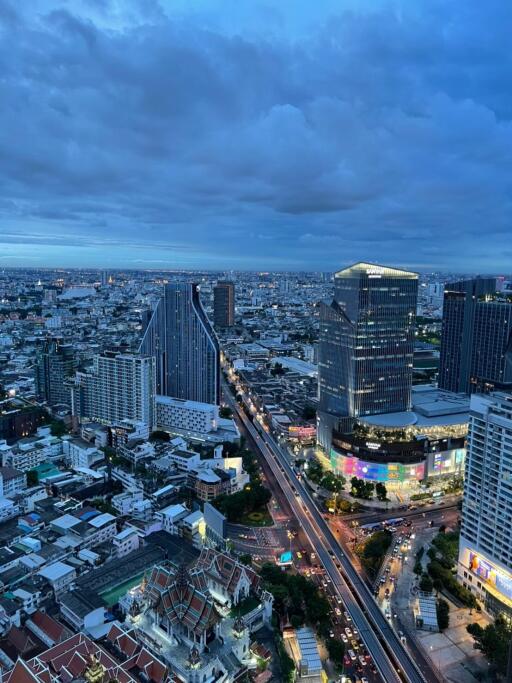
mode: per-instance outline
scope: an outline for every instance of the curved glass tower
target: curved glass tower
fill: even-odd
[[[156,357],[157,394],[188,400],[218,404],[220,397],[220,351],[218,341],[199,299],[199,290],[196,284],[180,282],[165,285],[163,296],[158,303],[147,326],[139,349],[141,353]]]

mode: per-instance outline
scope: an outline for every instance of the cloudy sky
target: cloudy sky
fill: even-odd
[[[508,272],[512,271],[512,53],[510,46],[512,3],[504,0],[126,0],[0,0],[0,265],[133,267],[148,268],[334,269],[360,258],[422,268]]]

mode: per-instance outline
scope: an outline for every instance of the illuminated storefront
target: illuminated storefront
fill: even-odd
[[[462,584],[477,596],[483,603],[486,610],[490,613],[496,615],[503,612],[512,619],[512,573],[501,565],[488,559],[485,555],[474,550],[462,540],[459,553],[458,577]]]
[[[308,425],[306,426],[300,426],[290,425],[288,428],[288,435],[290,440],[299,442],[303,443],[307,443],[314,442],[316,438],[316,427]]]
[[[330,462],[334,470],[348,479],[355,476],[369,481],[398,485],[446,477],[463,476],[466,449],[464,439],[439,439],[431,440],[426,438],[403,441],[379,441],[360,439],[357,435],[333,433],[333,445],[330,451]]]
[[[420,463],[411,465],[393,462],[387,463],[379,463],[362,460],[354,456],[348,456],[338,453],[333,449],[331,449],[331,464],[334,470],[348,479],[355,476],[369,481],[387,483],[400,483],[414,481],[418,482],[424,479],[425,475],[425,463]]]

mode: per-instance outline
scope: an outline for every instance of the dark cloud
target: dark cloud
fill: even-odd
[[[455,0],[429,0],[364,3],[316,3],[301,16],[296,4],[284,2],[280,10],[252,3],[204,2],[204,8],[146,0],[119,3],[90,0],[35,0],[31,7],[4,0],[0,8],[2,78],[0,82],[0,230],[5,259],[23,261],[25,244],[40,244],[40,263],[126,265],[141,263],[219,267],[301,267],[331,269],[358,258],[458,269],[501,269],[507,266],[504,252],[511,231],[512,63],[509,46],[512,5],[501,0],[465,4]]]

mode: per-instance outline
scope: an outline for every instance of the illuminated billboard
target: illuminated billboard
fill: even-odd
[[[456,474],[463,474],[466,450],[463,448],[458,448],[430,453],[428,455],[428,476]]]
[[[508,573],[497,567],[474,552],[470,552],[469,557],[469,566],[472,572],[482,579],[482,581],[492,586],[503,596],[512,601],[512,576]]]
[[[289,426],[288,430],[290,438],[303,439],[314,438],[316,435],[316,426]]]
[[[425,476],[425,463],[410,464],[394,463],[379,463],[362,460],[354,456],[345,456],[331,449],[331,463],[334,469],[348,479],[355,476],[369,481],[382,482],[394,482],[421,481]]]

